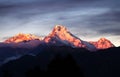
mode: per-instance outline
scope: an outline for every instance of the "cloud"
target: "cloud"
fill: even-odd
[[[59,11],[62,11],[75,8],[82,8],[92,6],[97,6],[93,4],[96,2],[100,2],[98,1],[100,0],[58,0],[60,1],[52,0],[14,0],[10,1],[4,0],[6,1],[1,0],[0,5],[0,10],[1,8],[0,12],[0,16],[1,16],[4,14],[17,13],[22,11],[27,12],[27,11],[31,12],[35,11],[33,12],[44,13],[42,14],[47,13]],[[95,3],[97,4],[99,3]],[[2,12],[2,15],[1,14]]]
[[[89,29],[90,27],[97,31],[98,33],[103,34],[119,35],[120,35],[120,10],[113,10],[111,9],[105,13],[91,17],[90,17],[88,21],[90,26],[89,25]]]
[[[9,0],[0,0],[0,33],[2,33],[1,38],[2,36],[6,37],[17,33],[21,31],[21,32],[28,33],[34,33],[39,35],[44,34],[42,35],[46,35],[50,32],[54,25],[59,24],[64,25],[74,34],[81,37],[82,36],[87,38],[90,37],[92,38],[103,35],[103,34],[107,35],[111,34],[112,35],[119,35],[120,31],[120,9],[119,11],[120,5],[120,1],[118,0]]]
[[[118,28],[114,28],[104,29],[99,30],[100,33],[103,34],[107,34],[116,35],[120,35],[120,27],[116,27]]]

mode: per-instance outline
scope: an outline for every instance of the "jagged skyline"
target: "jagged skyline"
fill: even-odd
[[[26,47],[33,47],[33,45],[36,46],[45,44],[50,46],[54,45],[52,46],[66,46],[74,48],[85,48],[91,51],[96,51],[98,49],[105,49],[113,47],[115,47],[113,43],[112,45],[112,42],[109,40],[105,38],[101,38],[97,41],[86,41],[79,38],[70,32],[65,26],[57,25],[56,25],[51,32],[42,39],[42,38],[35,35],[29,34],[25,34],[21,33],[14,36],[10,38],[9,38],[2,43],[1,42],[1,46],[8,46],[6,45],[11,46],[13,44],[15,45],[13,46],[17,46],[19,47],[21,43],[23,45],[20,47],[23,47],[27,45],[29,45]]]
[[[22,42],[24,39],[26,41],[38,39],[37,40],[44,40],[45,38],[52,35],[53,36],[54,33],[55,33],[54,30],[56,31],[56,28],[60,27],[60,28],[63,28],[63,30],[66,30],[65,32],[67,33],[66,31],[68,31],[69,32],[69,30],[64,26],[63,25],[55,25],[54,28],[51,30],[48,35],[46,35],[43,37],[43,36],[38,36],[30,33],[23,33],[21,32],[21,33],[16,34],[12,36],[5,39],[5,40],[2,41],[1,44],[2,42],[6,42],[6,43],[15,42],[16,43]],[[110,40],[107,39],[105,37],[101,37],[98,39],[97,40],[94,40],[95,41],[89,39],[89,40],[82,39],[83,40],[85,41],[91,42],[92,44],[95,44],[96,42],[101,41],[102,42],[102,39],[104,42],[105,40],[107,41],[110,42]],[[78,36],[75,36],[73,34],[71,34],[71,32],[70,33],[72,36],[73,36],[79,39],[81,39],[81,38],[79,38]],[[63,33],[64,33],[64,31],[60,31],[60,32],[63,32],[63,33],[60,33],[60,35],[58,34],[59,36],[61,36],[61,34],[62,34],[62,37],[64,34]],[[65,35],[67,35],[66,33]],[[65,37],[63,37],[64,39]],[[113,42],[111,41],[114,44]],[[46,42],[48,42],[46,41]],[[58,33],[59,33],[59,32]],[[52,33],[53,33],[53,34]],[[67,37],[68,38],[68,37]],[[61,39],[62,39],[62,38]],[[70,39],[70,38],[69,38]]]
[[[56,0],[9,0],[11,1],[5,0],[0,0],[0,41],[2,41],[20,32],[25,33],[29,33],[34,34],[39,36],[43,36],[43,37],[49,33],[54,26],[54,25],[58,24],[66,26],[73,34],[84,40],[88,40],[88,41],[92,40],[96,40],[97,41],[100,37],[104,37],[112,41],[116,46],[120,46],[120,42],[119,37],[120,39],[120,9],[119,11],[120,5],[120,1],[118,0],[58,0],[60,1]]]

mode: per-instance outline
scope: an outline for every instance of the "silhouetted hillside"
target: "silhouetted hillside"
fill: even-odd
[[[56,57],[49,63],[46,71],[41,70],[39,66],[37,66],[34,68],[27,71],[26,74],[27,77],[34,77],[49,76],[65,76],[63,75],[69,76],[73,75],[79,77],[84,77],[83,74],[83,73],[80,68],[76,63],[74,59],[73,59],[71,55],[69,55],[64,58],[62,58],[58,55],[56,55]]]
[[[47,69],[48,75],[57,76],[63,76],[65,74],[68,76],[72,76],[83,77],[83,73],[80,68],[77,64],[75,60],[73,59],[71,55],[67,55],[65,58],[61,58],[60,55],[55,55],[57,56],[53,59],[55,60],[52,60],[48,66],[48,71]]]
[[[111,48],[103,50],[99,50],[95,52],[89,52],[88,50],[79,48],[64,47],[51,46],[53,47],[48,47],[42,51],[37,55],[36,56],[28,55],[24,55],[24,56],[20,58],[9,62],[5,64],[0,67],[0,77],[6,77],[8,76],[4,74],[7,74],[13,77],[32,77],[38,74],[39,76],[44,75],[49,75],[53,76],[56,73],[60,75],[63,75],[64,73],[68,75],[78,75],[82,77],[83,77],[84,74],[84,77],[118,77],[120,76],[119,72],[120,68],[120,47]],[[34,52],[39,51],[39,47],[35,49]]]
[[[7,60],[5,59],[10,59],[12,57],[23,56],[21,55],[31,54],[35,55],[41,52],[41,51],[45,51],[43,50],[47,48],[47,46],[43,44],[41,45],[40,45],[34,48],[30,48],[29,50],[29,48],[25,48],[13,47],[8,46],[4,47],[0,47],[0,65],[3,63],[5,63],[3,62]]]

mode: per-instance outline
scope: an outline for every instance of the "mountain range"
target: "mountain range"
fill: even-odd
[[[19,47],[28,48],[32,48],[36,47],[41,44],[46,44],[50,46],[50,45],[57,46],[69,46],[75,48],[85,48],[91,51],[95,51],[99,49],[106,49],[111,47],[115,47],[109,40],[105,38],[101,38],[97,41],[85,41],[72,34],[65,26],[60,25],[56,25],[53,29],[48,35],[43,38],[37,36],[32,34],[28,34],[20,33],[14,36],[9,38],[3,42],[1,44],[0,42],[0,47],[3,46],[8,46]]]
[[[18,58],[23,55],[28,54],[36,55],[37,54],[46,49],[50,47],[54,47],[59,46],[57,47],[62,47],[66,46],[64,47],[79,48],[83,48],[91,52],[94,52],[102,49],[106,49],[110,48],[115,47],[109,40],[105,38],[101,38],[97,41],[85,41],[72,34],[65,26],[60,25],[56,25],[53,29],[48,35],[43,38],[32,34],[26,34],[22,33],[16,34],[16,35],[5,40],[5,41],[0,43],[0,65],[9,61],[10,60]]]
[[[36,72],[39,76],[43,75],[43,73],[45,73],[44,76],[48,74],[51,76],[55,74],[55,73],[58,74],[63,75],[60,73],[65,73],[69,71],[68,76],[73,75],[75,75],[72,73],[80,74],[84,74],[84,76],[82,75],[79,77],[119,77],[120,64],[119,59],[120,61],[120,47],[115,47],[110,40],[109,40],[105,38],[101,38],[97,41],[86,41],[79,38],[73,34],[64,26],[60,25],[56,25],[53,29],[48,35],[43,38],[32,34],[28,34],[20,33],[14,36],[7,39],[3,42],[0,43],[0,77],[35,77],[36,76]],[[77,69],[79,68],[80,66],[83,73],[82,73]],[[32,72],[28,70],[31,69],[32,69],[35,68]],[[29,72],[27,76],[26,75],[27,70]],[[37,70],[36,71],[36,66],[37,66]],[[40,70],[41,68],[42,70],[42,71]],[[38,69],[39,68],[40,66],[40,69]]]

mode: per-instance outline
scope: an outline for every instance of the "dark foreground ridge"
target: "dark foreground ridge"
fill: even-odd
[[[88,50],[79,48],[74,48],[62,46],[62,47],[53,46],[47,48],[43,51],[40,52],[40,53],[35,56],[29,55],[25,55],[18,59],[7,62],[9,63],[3,64],[0,68],[0,77],[30,77],[55,76],[65,76],[63,75],[69,76],[86,77],[120,77],[119,70],[120,72],[120,47],[116,47],[102,50],[99,50],[95,52],[89,52]],[[32,51],[38,52],[39,51],[39,47]]]
[[[39,65],[35,64],[33,67],[32,65],[30,69],[29,67],[25,72],[24,69],[25,67],[24,68],[25,64],[22,68],[21,64],[19,67],[21,67],[23,70],[17,70],[17,67],[16,67],[17,61],[16,64],[14,62],[14,66],[16,66],[12,69],[14,69],[13,71],[9,71],[9,69],[7,69],[7,67],[2,71],[3,77],[14,77],[12,76],[17,77],[39,77],[44,76],[42,77],[47,76],[63,76],[64,74],[68,76],[75,75],[73,76],[84,77],[83,74],[83,73],[79,67],[76,63],[74,59],[73,59],[71,55],[67,55],[65,58],[61,58],[60,55],[56,55],[54,59],[51,61],[50,62],[48,65],[47,70],[41,70]],[[29,60],[31,56],[26,55],[26,56],[23,57],[25,58],[30,57],[28,58]],[[20,74],[23,73],[22,75]],[[16,72],[15,70],[16,69]],[[24,70],[24,73],[23,72]]]

